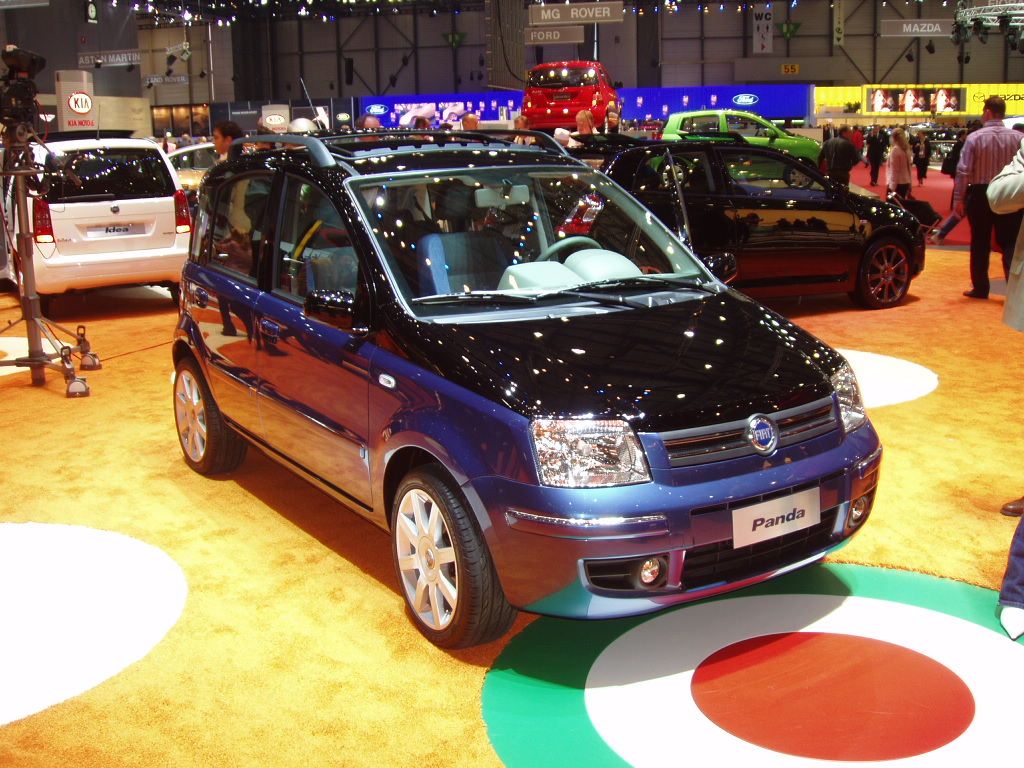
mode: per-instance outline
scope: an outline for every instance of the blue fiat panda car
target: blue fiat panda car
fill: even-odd
[[[462,647],[495,639],[509,628],[518,609],[565,617],[596,618],[638,614],[740,588],[818,560],[849,538],[869,516],[879,475],[882,446],[865,413],[853,372],[838,352],[713,276],[657,218],[607,177],[555,150],[477,134],[424,134],[420,132],[332,137],[267,137],[285,147],[232,157],[212,170],[203,181],[173,347],[175,421],[186,463],[201,474],[223,473],[239,465],[250,443],[391,534],[395,573],[414,625],[439,647]],[[722,278],[736,268],[723,253]]]

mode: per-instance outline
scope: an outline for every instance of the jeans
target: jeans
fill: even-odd
[[[999,597],[999,605],[1008,606],[1024,609],[1024,516],[1018,522],[1011,544],[1006,568]]]

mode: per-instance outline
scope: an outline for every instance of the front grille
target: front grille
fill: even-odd
[[[703,464],[751,455],[756,453],[746,436],[747,420],[741,420],[725,423],[663,433],[659,435],[664,443],[673,468]],[[778,425],[780,435],[778,447],[784,447],[825,434],[838,428],[839,421],[831,396],[801,406],[768,414]]]

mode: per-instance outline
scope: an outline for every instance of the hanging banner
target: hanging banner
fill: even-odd
[[[843,46],[845,38],[845,13],[843,0],[833,0],[833,44],[836,46]]]
[[[773,15],[770,3],[758,3],[752,6],[753,24],[752,31],[753,37],[752,54],[773,54],[773,25],[772,21]]]

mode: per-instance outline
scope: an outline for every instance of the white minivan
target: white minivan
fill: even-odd
[[[44,149],[34,145],[35,161],[48,168],[64,167],[66,173],[50,175],[50,181],[41,194],[29,196],[30,219],[33,233],[35,277],[44,315],[53,296],[67,292],[104,287],[148,284],[169,288],[173,301],[178,302],[181,271],[188,249],[192,223],[186,196],[166,155],[154,142],[142,139],[82,139],[47,142],[53,157],[48,159]],[[8,191],[7,206],[9,226],[16,230],[17,221]],[[16,232],[12,232],[11,241],[16,243]]]

